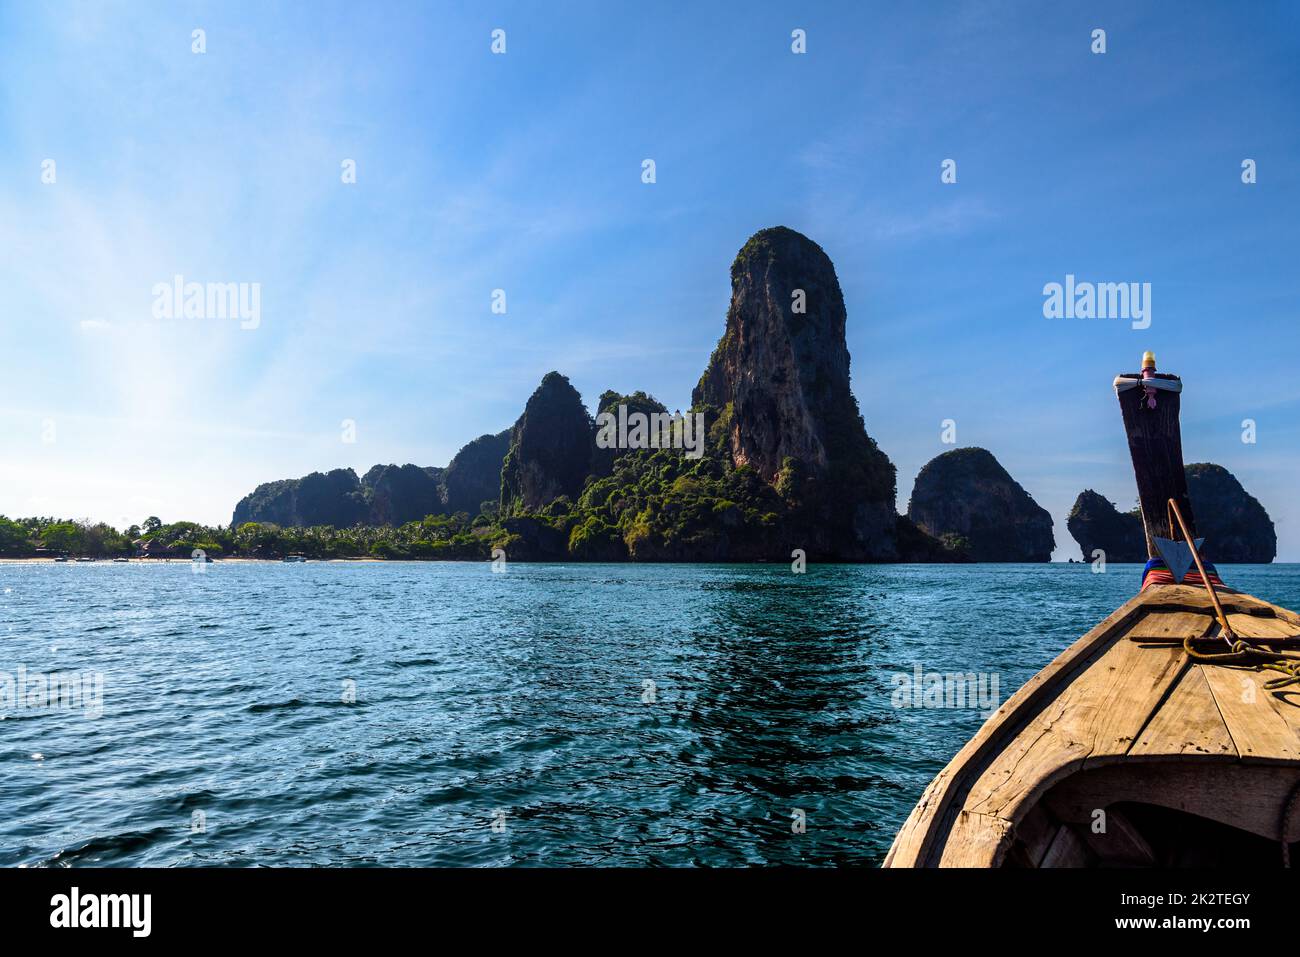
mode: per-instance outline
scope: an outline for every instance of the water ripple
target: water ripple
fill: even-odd
[[[980,710],[894,708],[896,682],[915,670],[996,674],[1004,696],[1134,592],[1138,569],[1118,565],[1097,576],[1086,566],[812,566],[800,577],[784,566],[511,566],[503,576],[478,563],[310,563],[303,565],[217,563],[197,577],[186,564],[0,564],[0,674],[75,672],[103,675],[102,714],[0,701],[0,866],[233,866],[288,865],[618,866],[875,865],[927,782],[983,722]],[[1233,584],[1285,605],[1300,606],[1300,568],[1271,566],[1225,569]]]

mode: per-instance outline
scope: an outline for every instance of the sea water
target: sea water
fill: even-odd
[[[784,565],[508,565],[499,573],[486,563],[134,563],[0,563],[0,865],[371,865],[502,866],[878,865],[925,785],[985,720],[991,686],[1001,699],[1137,591],[1140,567],[1075,565],[809,566],[803,575]],[[1285,606],[1300,608],[1300,565],[1222,566],[1225,582]],[[932,675],[983,680],[983,693],[960,698],[904,694],[908,682]]]

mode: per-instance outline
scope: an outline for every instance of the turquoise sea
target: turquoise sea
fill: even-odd
[[[923,671],[997,675],[1001,699],[1137,590],[1139,566],[1115,566],[1095,575],[1089,565],[812,566],[801,576],[784,566],[670,565],[509,565],[503,573],[470,563],[214,563],[197,575],[189,563],[0,564],[0,866],[547,865],[877,865],[924,786],[983,721],[979,708],[896,708],[896,676]],[[1300,565],[1220,567],[1226,582],[1272,601],[1300,609]],[[85,674],[78,698],[64,679]],[[52,674],[66,697],[49,701]]]

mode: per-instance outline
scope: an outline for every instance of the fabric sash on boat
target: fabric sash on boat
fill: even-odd
[[[1150,586],[1175,583],[1173,576],[1164,560],[1159,558],[1152,558],[1146,563],[1143,575],[1142,585],[1140,591],[1144,591]],[[1188,585],[1204,587],[1204,582],[1197,568],[1191,568],[1185,576],[1182,583]],[[1212,563],[1205,562],[1205,568],[1211,584],[1217,587],[1225,587]]]

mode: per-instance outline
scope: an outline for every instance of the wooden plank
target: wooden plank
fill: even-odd
[[[1146,590],[1143,595],[1147,596],[1151,609],[1188,610],[1213,609],[1207,591],[1201,586],[1194,587],[1187,585],[1167,584],[1154,587]],[[1221,591],[1221,601],[1226,603],[1228,595]]]
[[[1085,676],[1094,686],[1084,688],[1090,703],[1095,702],[1096,713],[1085,726],[1091,731],[1092,743],[1088,757],[1090,761],[1110,756],[1126,754],[1142,729],[1146,726],[1188,667],[1188,658],[1181,647],[1143,647],[1128,643],[1119,643],[1098,664],[1095,675]]]
[[[1146,647],[1119,641],[1099,655],[1043,713],[1028,724],[1023,732],[1001,752],[971,789],[965,807],[983,814],[1011,818],[1016,808],[1040,791],[1046,784],[1082,766],[1085,759],[1124,755],[1186,666],[1186,656],[1180,647]]]
[[[1164,756],[1202,755],[1235,761],[1239,754],[1200,667],[1188,668],[1165,702],[1159,707],[1128,752],[1131,756],[1149,758]]]
[[[1242,760],[1261,761],[1294,761],[1300,758],[1300,735],[1292,722],[1297,719],[1284,717],[1278,708],[1300,711],[1278,701],[1262,684],[1278,673],[1270,671],[1260,672],[1214,665],[1196,665],[1202,672]]]
[[[1203,589],[1190,589],[1186,586],[1162,586],[1149,590],[1155,599],[1147,607],[1148,613],[1129,635],[1133,640],[1156,642],[1180,641],[1189,635],[1198,637],[1218,632],[1217,620],[1207,592]],[[1300,620],[1292,620],[1291,613],[1245,594],[1221,594],[1221,601],[1233,630],[1242,637],[1272,640],[1282,643],[1300,643]],[[1199,618],[1209,619],[1204,631]],[[1171,591],[1177,593],[1177,599],[1172,601]]]
[[[957,820],[940,850],[938,865],[944,867],[966,867],[987,868],[1000,866],[1006,851],[1012,843],[1013,825],[1004,819],[962,810],[957,816]]]
[[[1135,624],[1128,634],[1129,639],[1136,641],[1181,642],[1187,637],[1203,637],[1217,624],[1213,616],[1202,612],[1180,611],[1151,611]]]
[[[1243,638],[1277,640],[1284,643],[1286,639],[1300,640],[1300,629],[1288,622],[1272,617],[1227,613],[1228,622],[1234,633]]]
[[[1011,813],[1027,793],[1027,782],[1058,776],[1063,772],[1080,768],[1089,751],[1089,743],[1071,732],[1079,726],[1071,720],[1072,707],[1079,696],[1070,694],[1074,686],[1034,718],[1022,733],[1013,740],[997,755],[983,775],[976,780],[966,800],[966,807],[981,814],[1010,817]]]
[[[1201,611],[1208,614],[1214,614],[1213,604],[1204,586],[1166,584],[1155,586],[1146,590],[1143,595],[1148,596],[1148,610],[1153,611]],[[1226,588],[1216,588],[1222,606],[1226,612],[1271,617],[1300,622],[1300,617],[1288,610],[1263,601],[1253,596]]]
[[[1267,604],[1268,609],[1272,611],[1274,615],[1278,620],[1294,625],[1300,629],[1300,614],[1285,608],[1271,604]]]
[[[1229,614],[1237,613],[1263,617],[1274,617],[1281,621],[1300,626],[1300,615],[1288,609],[1272,604],[1249,594],[1219,589],[1221,604]]]

